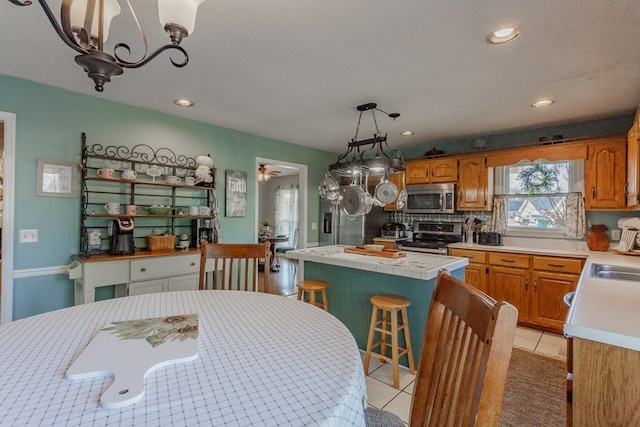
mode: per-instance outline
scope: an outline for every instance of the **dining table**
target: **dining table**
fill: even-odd
[[[353,336],[337,318],[321,309],[292,298],[255,292],[211,290],[156,293],[118,298],[74,306],[14,321],[0,326],[0,426],[59,426],[63,425],[174,426],[364,426],[364,408],[366,404],[366,388],[361,356]],[[105,409],[100,404],[100,397],[114,380],[108,376],[69,380],[64,375],[106,325],[118,322],[197,313],[197,357],[193,360],[160,367],[146,375],[144,396],[139,400],[121,408]],[[133,354],[106,350],[104,355],[126,361]]]
[[[277,258],[275,245],[278,243],[281,243],[289,241],[289,237],[286,235],[274,235],[270,236],[260,236],[260,242],[270,241],[271,264],[270,268],[272,272],[280,272],[280,265]]]

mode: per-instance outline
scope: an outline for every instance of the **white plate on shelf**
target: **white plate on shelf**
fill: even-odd
[[[152,182],[155,182],[155,178],[161,176],[162,171],[159,168],[155,167],[149,167],[146,171],[146,173],[147,175],[152,177]]]

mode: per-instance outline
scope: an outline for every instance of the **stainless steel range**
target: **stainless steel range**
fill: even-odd
[[[399,245],[400,249],[408,251],[422,252],[447,255],[447,246],[452,243],[463,242],[462,223],[458,222],[414,222],[413,227],[413,239],[403,242]]]

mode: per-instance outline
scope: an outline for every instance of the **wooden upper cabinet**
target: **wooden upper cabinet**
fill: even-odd
[[[627,207],[636,208],[640,207],[640,141],[639,137],[640,119],[640,107],[634,121],[633,125],[629,131],[627,137]]]
[[[627,165],[627,137],[616,137],[591,142],[587,144],[588,150],[587,159],[585,163],[585,210],[624,210],[627,206],[627,198],[625,193],[627,168],[623,165]]]
[[[493,184],[490,178],[485,156],[476,156],[472,157],[464,157],[459,159],[459,173],[457,203],[456,210],[467,211],[482,211],[491,209],[490,196],[491,198]]]
[[[434,159],[430,160],[424,159],[406,161],[406,185],[437,183],[448,183],[457,182],[458,178],[458,159],[446,158],[448,159]]]

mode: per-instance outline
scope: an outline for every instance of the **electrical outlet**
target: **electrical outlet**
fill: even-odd
[[[311,224],[311,229],[313,230],[317,230],[317,223],[313,222]]]
[[[19,230],[19,242],[22,243],[31,243],[38,242],[38,230],[36,229],[32,229],[28,230]]]
[[[617,229],[613,229],[612,231],[611,229],[611,239],[614,241],[619,241],[621,237],[621,230]]]

